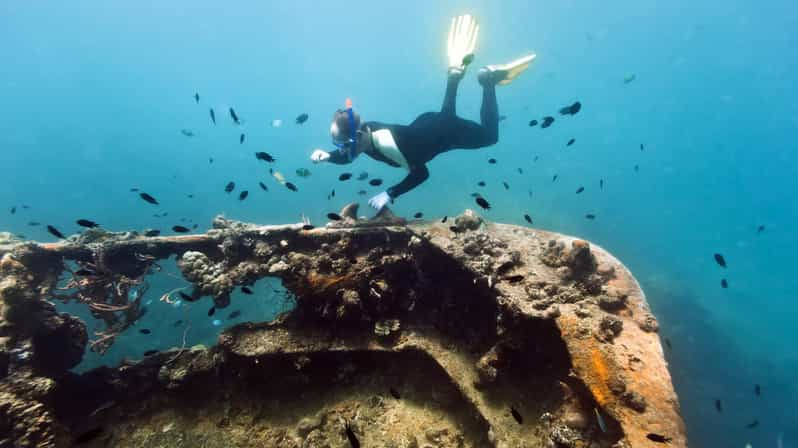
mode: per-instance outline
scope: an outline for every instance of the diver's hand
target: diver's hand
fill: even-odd
[[[387,192],[383,192],[373,197],[369,201],[369,205],[379,211],[391,200],[390,196]]]
[[[313,162],[313,163],[317,163],[326,161],[330,158],[330,154],[327,152],[320,149],[316,149],[311,155],[310,157]]]

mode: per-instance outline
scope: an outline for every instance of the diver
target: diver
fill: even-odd
[[[379,122],[362,122],[360,116],[352,110],[351,100],[347,99],[346,109],[335,111],[330,129],[333,143],[338,149],[332,153],[317,149],[310,155],[313,163],[328,162],[336,164],[349,164],[360,154],[364,153],[376,160],[407,170],[408,174],[402,181],[368,200],[370,205],[379,211],[385,205],[424,182],[430,176],[425,164],[441,153],[454,149],[476,149],[497,144],[499,115],[495,89],[496,85],[508,84],[527,68],[536,56],[531,54],[504,65],[488,65],[478,70],[478,81],[484,88],[479,123],[456,116],[456,100],[457,88],[473,58],[479,26],[475,19],[468,14],[453,18],[448,37],[448,75],[446,91],[441,111],[423,113],[408,125],[387,124]]]

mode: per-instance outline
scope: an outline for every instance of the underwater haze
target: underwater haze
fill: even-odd
[[[536,227],[585,238],[609,250],[629,267],[641,284],[672,348],[665,349],[692,447],[776,447],[781,433],[784,447],[798,447],[798,346],[796,336],[798,276],[795,272],[798,165],[795,136],[798,129],[798,4],[787,0],[559,1],[488,1],[212,2],[208,1],[34,2],[7,0],[0,4],[0,160],[3,171],[0,229],[38,241],[56,241],[44,226],[51,225],[67,235],[80,231],[76,219],[89,219],[112,231],[158,229],[168,235],[176,224],[206,230],[215,215],[257,223],[296,223],[304,213],[317,226],[350,201],[365,201],[405,177],[403,172],[363,156],[349,166],[310,163],[314,148],[330,149],[330,117],[350,97],[363,119],[406,124],[425,111],[439,111],[446,80],[445,38],[452,17],[469,12],[481,25],[475,56],[458,93],[458,115],[478,120],[482,92],[475,75],[479,66],[506,62],[533,51],[538,59],[513,84],[498,87],[500,137],[497,145],[474,151],[448,151],[429,163],[430,179],[391,206],[397,214],[435,219],[478,208],[470,194],[478,191],[493,207],[479,212],[489,220],[524,225],[527,213]],[[228,313],[241,307],[241,320],[268,320],[288,305],[278,286],[261,282],[249,303],[237,296],[222,316],[207,316],[204,301],[187,311],[157,301],[139,325],[153,328],[151,335],[136,333],[116,344],[104,358],[86,357],[82,369],[181,343],[184,329],[171,323],[191,316],[190,343],[213,344],[218,331],[233,322]],[[386,182],[378,188],[356,180],[338,181],[341,172],[363,172]],[[280,171],[299,191],[289,191],[269,173],[268,166]],[[579,100],[580,113],[566,117],[557,111]],[[267,151],[277,162],[268,165],[252,156],[256,151]],[[132,188],[151,194],[161,205],[145,203]],[[547,116],[556,118],[549,128],[528,125]],[[714,253],[722,254],[728,267],[716,264]],[[234,124],[228,109],[233,107],[242,124]],[[305,112],[309,119],[300,125],[294,120]],[[723,412],[716,411],[715,399],[723,400]]]

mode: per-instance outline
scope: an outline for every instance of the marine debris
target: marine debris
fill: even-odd
[[[354,436],[361,446],[418,447],[652,447],[652,433],[667,438],[671,447],[686,447],[685,429],[657,333],[658,325],[637,282],[620,262],[602,249],[583,240],[529,228],[488,222],[470,210],[446,224],[440,220],[406,222],[385,211],[376,221],[359,219],[353,206],[339,214],[345,219],[312,229],[305,223],[265,226],[216,218],[206,234],[146,237],[136,232],[112,233],[96,227],[52,245],[8,240],[0,246],[0,422],[0,446],[69,446],[77,440],[86,446],[254,446],[299,447],[348,446]],[[149,352],[145,358],[80,374],[69,371],[80,362],[87,345],[100,354],[142,316],[147,275],[159,269],[158,261],[174,255],[189,287],[179,296],[220,310],[229,306],[232,291],[266,277],[278,277],[297,300],[295,308],[270,322],[245,322],[223,331],[215,347],[187,346],[182,347]],[[55,309],[54,300],[83,303],[106,328],[89,335],[86,322]],[[168,299],[172,291],[156,291]]]

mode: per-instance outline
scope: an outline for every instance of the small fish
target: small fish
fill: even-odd
[[[239,118],[236,113],[232,107],[229,108],[229,113],[235,124],[240,125],[240,121]]]
[[[531,226],[533,223],[533,221],[529,214],[524,214],[524,218]]]
[[[538,123],[538,121],[533,119],[534,120],[532,120],[528,123],[529,127],[533,127],[537,125]]]
[[[581,109],[581,103],[577,100],[576,102],[569,106],[564,107],[559,110],[560,115],[574,115],[580,111]]]
[[[539,156],[536,155],[533,159],[533,162],[537,162],[539,160]]]
[[[142,199],[147,202],[154,205],[159,205],[159,202],[152,196],[146,193],[141,192],[140,195],[141,199]]]
[[[544,117],[542,122],[540,127],[544,129],[550,127],[551,125],[555,120],[554,118],[550,116],[545,116],[547,117]]]
[[[306,178],[310,176],[311,174],[310,170],[306,168],[300,168],[298,169],[295,171],[298,177]]]
[[[250,288],[246,286],[242,286],[241,289],[242,292],[248,295],[252,295],[253,293],[253,292]]]
[[[28,222],[28,226],[39,226],[42,224],[39,222],[33,221],[29,221],[31,222]]]
[[[338,180],[340,181],[344,181],[349,180],[352,176],[352,174],[347,172],[339,175]]]
[[[472,63],[475,57],[476,56],[472,53],[468,53],[470,54],[465,55],[462,60],[462,65],[466,67]]]
[[[722,407],[722,403],[720,399],[716,399],[715,402],[715,407],[718,413],[722,413],[723,412]]]
[[[721,279],[721,283],[720,281],[721,286],[723,289],[727,289],[728,287],[728,281],[725,279]]]
[[[482,208],[486,210],[490,210],[491,208],[490,203],[489,205],[488,201],[481,197],[477,197],[476,199],[476,203]]]
[[[478,186],[482,187],[486,187],[484,186],[486,185],[484,181],[479,181],[478,184]]]
[[[524,275],[510,275],[512,276],[507,276],[503,278],[506,281],[511,284],[519,283],[520,282],[524,279]]]
[[[511,405],[510,410],[512,415],[518,424],[523,424],[523,418],[519,412],[513,407]]]
[[[128,191],[133,192],[139,192],[139,188],[130,188],[130,190]]]
[[[143,355],[146,357],[148,357],[156,354],[160,351],[156,350],[148,350],[143,353]]]
[[[84,219],[80,219],[75,222],[80,226],[88,228],[92,228],[99,227],[99,224],[96,223],[92,221]]]
[[[571,138],[567,143],[566,146],[571,146],[574,142],[575,144],[575,138]]]
[[[214,160],[213,157],[209,157],[209,164],[213,164]]]
[[[192,194],[187,194],[187,198],[193,199],[194,197],[194,195]]]
[[[52,235],[56,237],[61,239],[65,239],[65,236],[57,229],[55,227],[51,225],[47,225],[47,231]]]
[[[30,206],[23,204],[21,205],[23,209],[30,209]]]
[[[607,432],[607,427],[605,422],[603,418],[597,408],[594,408],[594,412],[596,416],[598,425],[602,432],[605,433]]]
[[[151,334],[151,330],[146,328],[143,328],[139,330],[139,333],[147,335]]]
[[[356,193],[359,195],[365,195],[368,193],[364,190],[360,190]]]
[[[228,193],[232,192],[235,188],[235,182],[231,181],[227,183],[224,189],[225,192]]]
[[[172,323],[173,327],[177,327],[182,325],[183,324],[183,320],[177,320],[173,324]]]
[[[356,179],[360,181],[365,180],[369,177],[369,174],[366,172],[361,172]]]
[[[269,153],[261,151],[262,152],[255,152],[255,155],[256,159],[265,161],[271,163],[276,161]]]
[[[200,97],[198,93],[195,93],[194,98],[196,103],[199,103]]]
[[[152,229],[144,232],[144,236],[148,237],[152,237],[159,236],[161,232],[159,232],[161,231],[156,229]]]
[[[633,74],[628,74],[623,78],[623,82],[624,84],[628,84],[632,82],[636,79],[636,75],[632,73]]]
[[[299,190],[297,188],[293,183],[289,182],[286,182],[285,186],[290,190],[295,192]]]
[[[665,343],[668,349],[672,349],[672,345],[670,340],[669,338],[665,338]]]
[[[306,224],[302,226],[302,230],[311,230],[315,228],[313,225],[309,224]]]
[[[640,143],[639,147],[640,149],[640,151],[644,151],[644,144]]]
[[[504,115],[500,115],[499,118],[499,120],[500,122],[506,120],[507,118],[508,117]]]
[[[183,291],[179,291],[178,293],[181,298],[186,301],[191,302],[192,302],[198,299],[196,298],[191,296],[182,292]]]
[[[583,192],[584,191],[584,187],[581,187],[581,186],[576,190],[576,194],[579,194]]]
[[[746,428],[750,429],[757,428],[755,427],[759,426],[759,421],[760,420],[756,419],[750,423],[746,425]]]
[[[553,174],[552,181],[552,182],[556,181],[558,177],[558,176],[556,173],[554,176]]]
[[[208,316],[210,317],[214,315],[216,311],[216,307],[214,306],[213,306],[208,310],[207,315]]]
[[[761,387],[759,384],[755,384],[754,391],[756,396],[761,396]]]
[[[95,276],[96,274],[95,272],[85,269],[81,269],[77,271],[76,270],[75,274],[81,276]]]
[[[593,220],[596,218],[596,215],[592,214],[586,214],[585,217],[586,219]]]
[[[518,167],[517,170],[519,174],[523,174],[523,171],[521,167]]]
[[[459,233],[460,231],[458,227],[454,226],[450,226],[449,229],[451,231],[455,233]]]
[[[648,439],[658,443],[669,443],[672,439],[663,435],[658,434],[654,433],[650,433],[646,435]]]
[[[418,212],[414,214],[414,218],[419,219],[423,217],[423,213],[422,212]]]
[[[757,228],[757,234],[761,234],[765,229],[765,226],[763,225],[759,225]]]
[[[216,125],[216,120],[215,113],[212,107],[211,109],[210,107],[209,111],[211,119],[214,125]]]
[[[243,144],[245,140],[245,134],[243,133],[240,134],[239,143],[242,144]]]
[[[99,426],[82,433],[74,439],[74,445],[80,445],[85,444],[101,436],[105,431],[103,427],[99,427]]]
[[[443,223],[447,222],[448,216],[444,216],[441,220],[441,223]]]
[[[309,116],[307,113],[303,113],[296,117],[296,124],[298,124],[300,125],[304,123],[308,120]]]
[[[639,172],[639,165],[637,164],[634,165],[634,170],[635,172]]]
[[[383,183],[382,179],[376,178],[374,179],[372,179],[369,181],[369,185],[374,186],[379,186]]]
[[[195,134],[190,130],[186,129],[181,129],[181,134],[189,138],[194,137]]]
[[[240,192],[238,199],[241,201],[245,200],[247,198],[249,193],[248,190],[244,190]]]
[[[713,255],[716,262],[720,267],[725,268],[727,267],[727,264],[723,255],[719,253],[716,253]]]
[[[268,188],[263,182],[259,182],[259,185],[262,190],[268,192]]]
[[[503,181],[502,183],[505,189],[508,190],[509,190],[509,184],[508,186],[507,182]]]
[[[489,164],[496,164],[497,162],[498,161],[494,158],[490,158],[488,161]]]
[[[218,319],[216,319],[211,322],[213,326],[218,326],[222,325],[222,321]]]
[[[339,221],[342,219],[341,216],[335,213],[328,213],[327,216],[328,219],[335,221]]]
[[[603,190],[604,180],[602,179],[601,178],[599,183],[600,187],[600,190]]]
[[[197,224],[193,224],[191,228],[193,229],[197,229],[198,227],[198,225]]]
[[[482,196],[479,193],[475,192],[473,194],[472,192],[470,196],[475,198],[480,197]]]
[[[332,189],[330,195],[330,197],[335,197],[335,189]]]
[[[191,230],[183,226],[177,225],[176,225],[172,227],[172,229],[173,231],[179,233],[186,233],[190,231]]]
[[[352,429],[350,422],[345,422],[344,429],[345,427],[345,433],[350,444],[351,448],[360,448],[360,443],[357,437]]]
[[[390,394],[396,399],[398,400],[401,399],[401,396],[397,390],[391,387],[389,390]]]

